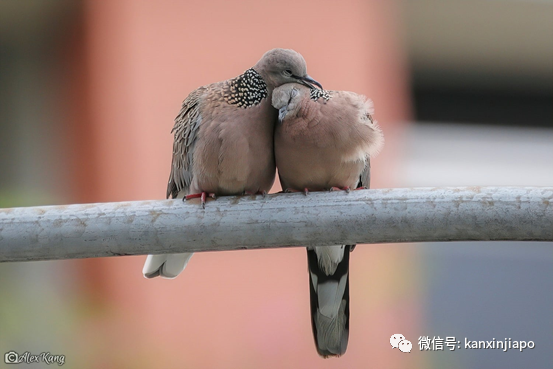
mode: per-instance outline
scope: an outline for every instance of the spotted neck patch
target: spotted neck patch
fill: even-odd
[[[235,105],[242,108],[246,108],[258,105],[262,100],[268,96],[267,86],[260,74],[253,69],[248,69],[241,75],[229,81],[224,91],[223,95],[226,102],[230,104]]]
[[[310,98],[315,101],[316,101],[320,98],[322,98],[326,101],[325,102],[329,100],[331,97],[329,91],[317,89],[311,89],[310,92]]]

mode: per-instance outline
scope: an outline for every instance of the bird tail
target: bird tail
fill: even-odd
[[[178,276],[185,268],[193,253],[183,253],[179,254],[170,254],[148,255],[147,259],[143,268],[143,275],[148,279],[160,276],[167,279],[172,279]]]
[[[308,257],[308,265],[310,280],[310,297],[312,328],[316,347],[318,352],[322,357],[339,356],[343,355],[347,348],[349,333],[349,256],[352,245],[339,245],[337,246],[320,246],[307,249]]]

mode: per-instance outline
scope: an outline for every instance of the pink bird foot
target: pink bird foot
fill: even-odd
[[[303,191],[298,190],[289,188],[287,188],[281,192],[288,193],[302,192],[305,195],[309,195],[307,194],[311,191],[307,188],[304,188]]]
[[[183,200],[187,200],[195,198],[200,198],[200,202],[203,209],[205,209],[206,197],[208,196],[214,199],[216,199],[216,197],[215,193],[213,193],[201,192],[201,193],[186,195]]]

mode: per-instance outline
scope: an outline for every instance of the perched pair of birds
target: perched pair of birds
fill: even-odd
[[[167,198],[183,195],[187,198],[200,197],[203,207],[207,196],[255,194],[268,192],[273,184],[277,167],[282,188],[286,191],[300,191],[347,190],[370,186],[370,158],[380,150],[383,144],[383,135],[373,118],[373,103],[364,97],[351,92],[323,90],[322,86],[308,75],[304,58],[294,50],[274,49],[269,51],[251,68],[238,77],[198,88],[187,97],[175,121],[172,165],[167,191]],[[354,245],[308,247],[312,325],[317,352],[323,357],[340,356],[346,351],[349,328],[349,255]],[[174,278],[184,269],[192,254],[148,255],[143,271],[146,278],[157,277]]]

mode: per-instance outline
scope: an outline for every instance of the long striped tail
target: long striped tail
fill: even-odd
[[[307,249],[310,284],[311,316],[313,333],[317,350],[322,357],[339,356],[344,354],[347,348],[349,333],[349,256],[352,245],[340,245],[336,246],[319,246]]]

